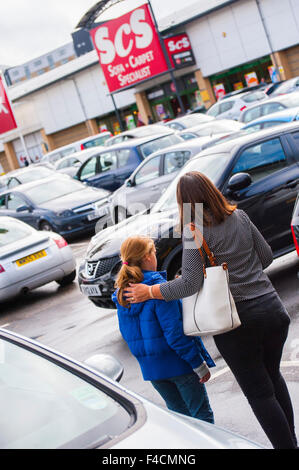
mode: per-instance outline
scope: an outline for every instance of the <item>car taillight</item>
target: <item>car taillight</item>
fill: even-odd
[[[239,111],[242,111],[247,108],[246,107],[245,105],[239,109],[241,110]]]
[[[62,248],[66,246],[68,246],[68,244],[64,238],[62,237],[57,237],[53,239],[57,246],[57,247],[61,249]]]
[[[82,149],[80,150],[84,150],[85,149],[84,144],[81,144],[80,148]]]
[[[0,266],[0,273],[6,272],[5,271],[5,270],[1,264]]]
[[[295,247],[298,255],[299,257],[299,241],[296,237],[295,230],[294,231],[294,227],[295,226],[291,225],[291,229],[294,241]]]

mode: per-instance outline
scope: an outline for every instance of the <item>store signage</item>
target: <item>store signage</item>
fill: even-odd
[[[195,61],[191,46],[191,43],[187,34],[183,33],[178,35],[176,35],[163,40],[164,41],[172,67],[176,68],[180,68],[195,64]]]
[[[226,94],[225,88],[223,83],[219,83],[219,84],[213,86],[214,91],[215,95],[215,96],[217,100]]]
[[[244,76],[248,87],[255,86],[259,84],[259,82],[257,76],[255,72],[250,72]]]
[[[0,134],[7,132],[13,129],[17,128],[17,125],[10,105],[6,92],[1,76],[0,78]]]
[[[114,92],[133,85],[167,71],[168,67],[159,40],[149,9],[148,5],[144,5],[116,19],[107,22],[97,27],[90,31],[91,36],[95,47],[97,51],[104,75],[110,92]]]

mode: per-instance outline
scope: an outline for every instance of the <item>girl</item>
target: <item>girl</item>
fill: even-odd
[[[204,383],[208,381],[210,377],[208,366],[213,367],[215,364],[205,349],[201,339],[186,337],[183,333],[181,310],[181,303],[175,300],[167,303],[162,300],[151,300],[130,306],[123,296],[124,290],[132,283],[143,283],[148,286],[165,282],[165,273],[156,272],[157,262],[154,242],[149,237],[129,237],[121,246],[121,257],[123,264],[118,275],[116,283],[117,290],[111,298],[116,303],[120,330],[131,351],[138,361],[143,375],[144,380],[149,380],[165,401],[167,406],[171,410],[209,422],[214,423],[213,413],[210,406]]]
[[[218,266],[224,262],[228,263],[230,288],[235,301],[241,322],[241,326],[234,330],[214,337],[217,348],[230,368],[249,402],[252,409],[274,448],[292,449],[297,446],[294,424],[293,408],[286,384],[280,372],[280,363],[284,344],[287,338],[290,319],[278,295],[263,269],[271,264],[273,257],[271,248],[246,214],[229,203],[211,181],[201,173],[195,171],[187,173],[180,178],[177,187],[177,199],[182,227],[184,227],[182,276],[175,280],[154,285],[150,289],[144,285],[132,285],[126,294],[131,302],[139,302],[151,298],[162,299],[169,301],[189,296],[200,290],[203,280],[203,261],[187,227],[190,221],[184,221],[183,204],[191,204],[191,221],[195,224],[198,204],[202,204],[202,216],[203,222],[200,228],[207,243],[216,258]]]

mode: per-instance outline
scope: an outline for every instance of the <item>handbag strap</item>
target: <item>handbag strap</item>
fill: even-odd
[[[209,259],[211,266],[217,266],[217,264],[216,259],[214,255],[210,250],[202,234],[198,228],[196,227],[194,223],[190,223],[189,225],[190,229],[192,232],[194,240],[198,249],[203,260],[204,270],[205,272],[205,260],[202,251],[201,246],[202,246]],[[198,240],[196,234],[197,230],[200,234],[202,241],[201,245]]]

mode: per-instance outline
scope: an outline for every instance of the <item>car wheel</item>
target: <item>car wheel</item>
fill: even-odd
[[[74,271],[67,275],[61,279],[56,281],[61,287],[64,287],[70,284],[75,280],[76,276],[76,270],[74,270]]]
[[[52,226],[48,221],[44,221],[40,223],[40,227],[39,229],[43,231],[54,231]]]
[[[119,223],[128,218],[128,214],[126,209],[120,206],[115,208],[115,222],[118,223]]]
[[[178,276],[181,276],[182,272],[182,256],[180,255],[178,255],[170,264],[168,268],[167,269],[168,279],[170,280],[174,279]]]

